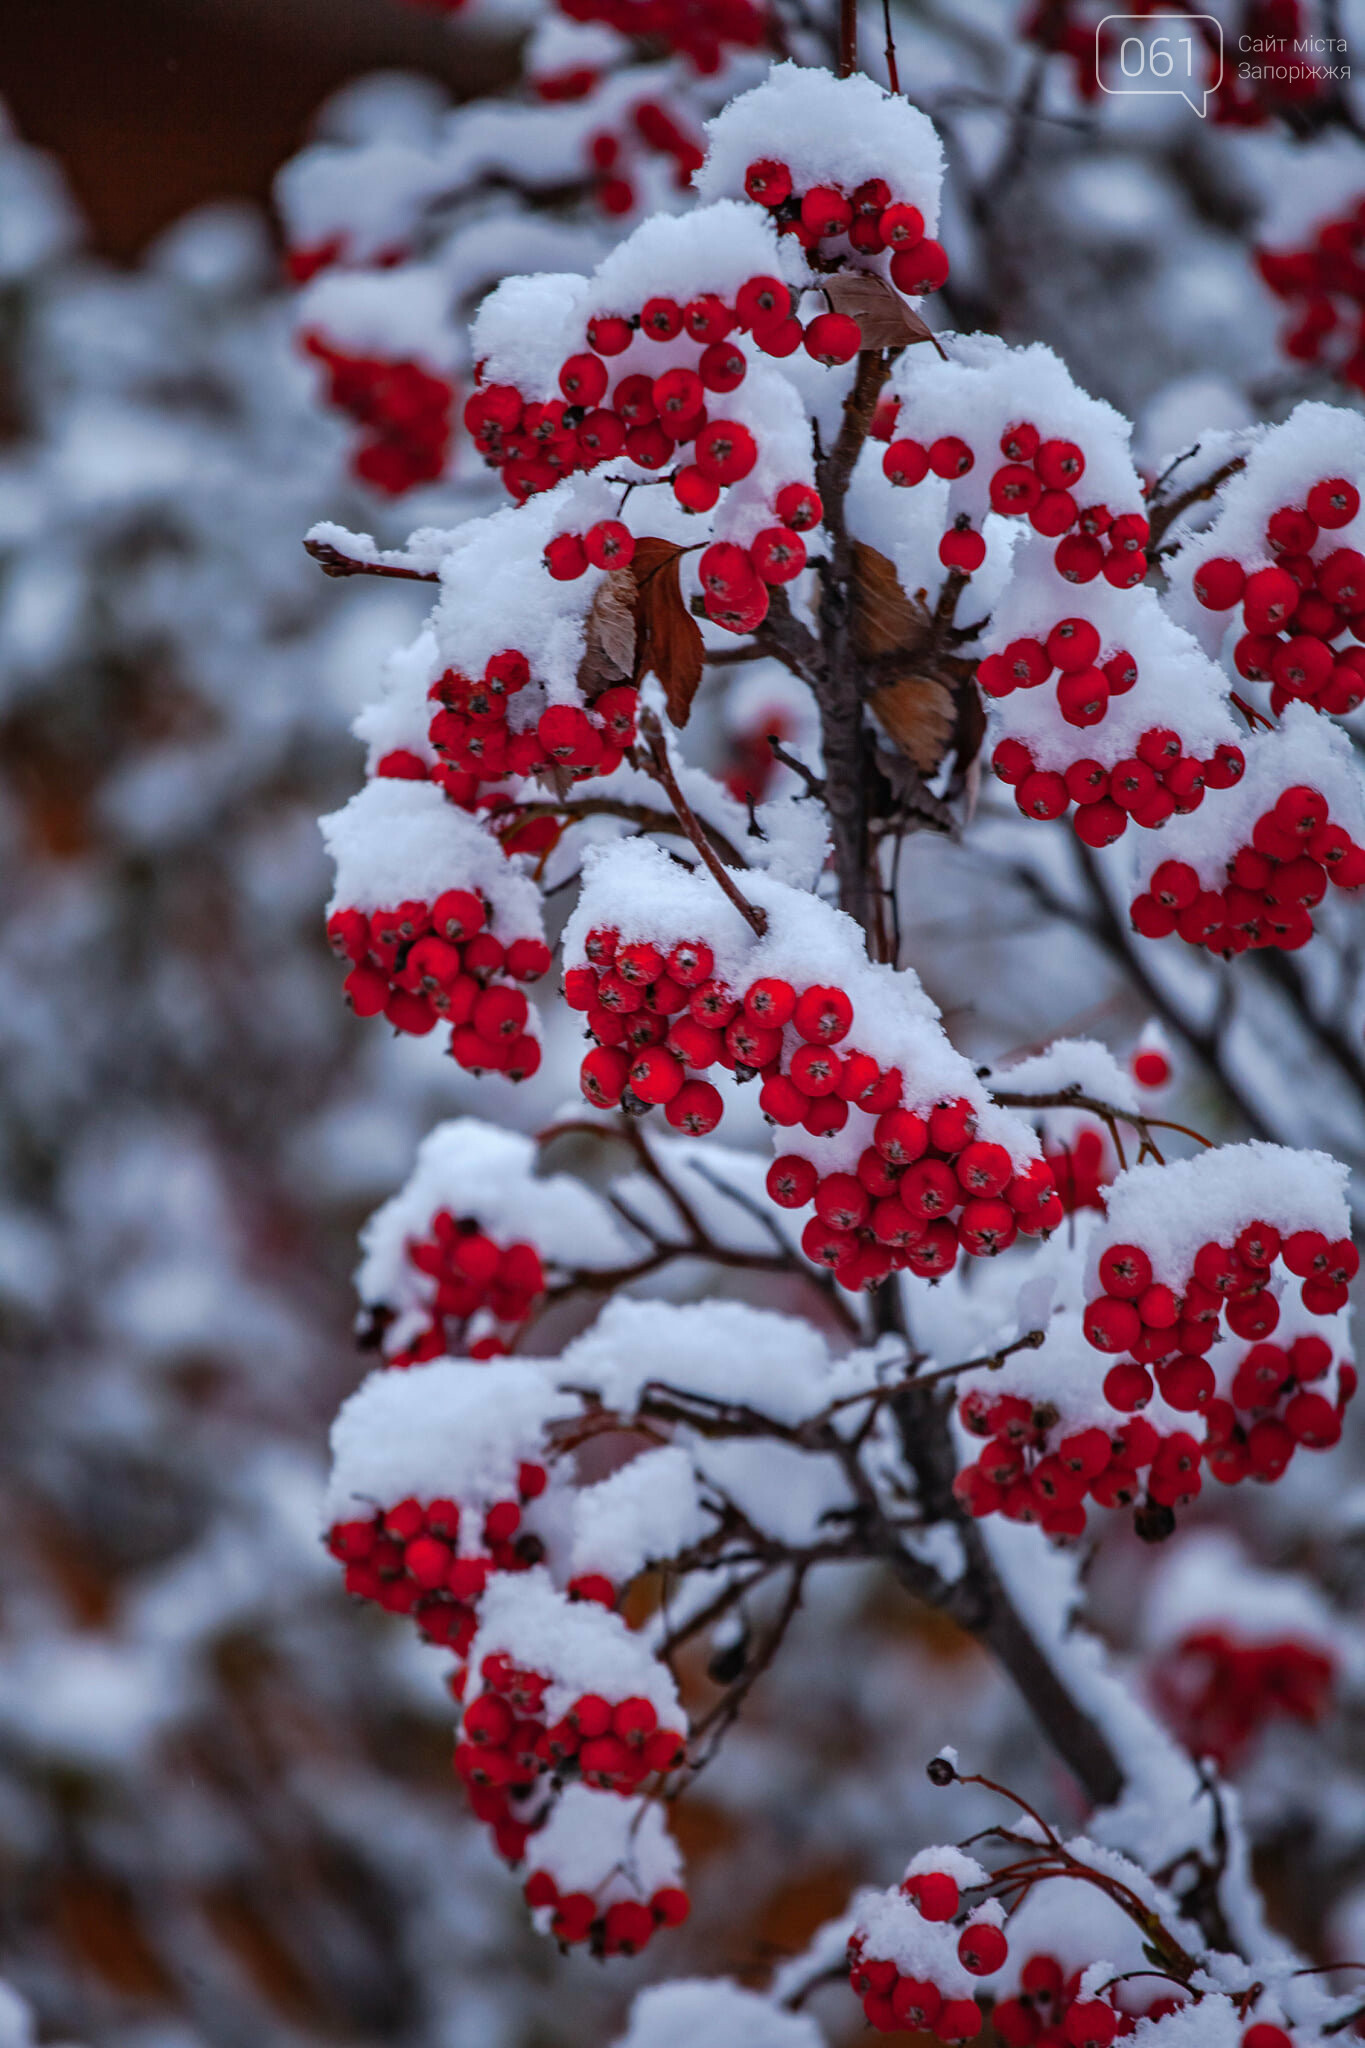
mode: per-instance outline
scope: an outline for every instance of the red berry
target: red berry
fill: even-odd
[[[903,487],[917,485],[929,472],[929,452],[916,440],[903,438],[894,441],[889,445],[883,458],[883,472],[893,484]]]
[[[968,473],[974,465],[974,454],[966,442],[956,436],[941,436],[932,443],[928,452],[930,466],[936,475],[949,480],[955,479]]]
[[[902,1882],[901,1890],[913,1900],[924,1919],[936,1923],[947,1922],[955,1916],[958,1910],[960,1896],[957,1881],[948,1873],[930,1870],[908,1877]]]
[[[1100,2000],[1077,2000],[1067,2011],[1063,2024],[1063,2031],[1072,2048],[1110,2048],[1118,2032],[1118,2017],[1112,2007]]]
[[[791,174],[786,164],[774,159],[762,159],[749,164],[745,174],[745,190],[748,196],[760,204],[773,208],[780,206],[790,195],[792,188]]]
[[[562,533],[554,537],[545,548],[544,557],[549,573],[557,580],[573,580],[584,574],[589,563],[583,541],[576,533]]]
[[[826,313],[817,316],[805,329],[803,340],[806,351],[813,359],[828,366],[840,365],[851,360],[863,346],[861,329],[857,321],[846,314]]]
[[[1002,1929],[987,1920],[966,1927],[958,1940],[957,1951],[960,1960],[969,1973],[980,1976],[992,1975],[1002,1967],[1008,1956],[1008,1944]]]
[[[823,507],[818,494],[811,486],[800,483],[791,483],[782,487],[775,500],[775,509],[779,519],[788,527],[797,532],[804,533],[819,525],[823,517]]]
[[[851,1027],[853,1014],[852,1004],[842,989],[814,986],[802,993],[795,1005],[792,1021],[798,1034],[810,1044],[832,1044],[843,1038]]]
[[[1034,466],[1044,485],[1053,490],[1069,491],[1084,473],[1086,465],[1084,454],[1076,444],[1060,439],[1052,439],[1042,442],[1034,457]]]
[[[942,535],[939,546],[939,557],[944,566],[968,574],[974,573],[984,562],[987,550],[983,536],[968,527],[959,527]]]
[[[1095,1348],[1108,1353],[1130,1350],[1140,1334],[1142,1326],[1137,1309],[1131,1301],[1106,1296],[1091,1302],[1085,1310],[1084,1327],[1087,1339]]]
[[[891,261],[891,279],[897,289],[908,296],[918,296],[938,290],[946,282],[950,267],[946,252],[938,241],[925,235],[914,247],[896,249]]]

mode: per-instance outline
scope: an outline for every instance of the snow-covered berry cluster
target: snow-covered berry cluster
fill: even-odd
[[[814,319],[805,331],[793,314],[800,293],[776,274],[776,246],[757,218],[735,221],[733,203],[710,222],[705,211],[680,221],[656,218],[634,231],[583,292],[579,345],[541,370],[547,336],[518,376],[497,374],[504,361],[517,368],[532,352],[523,325],[523,280],[511,280],[485,303],[476,326],[477,387],[465,406],[464,421],[480,451],[518,501],[552,488],[565,477],[620,461],[650,475],[666,470],[678,505],[693,513],[711,512],[723,491],[772,466],[759,461],[776,391],[756,358],[784,355],[805,338],[811,355],[832,337],[839,347],[818,359],[845,363],[861,345],[860,329],[850,319],[827,331]],[[591,566],[624,567],[613,521],[583,533],[562,533],[546,549],[550,574],[569,581]],[[819,522],[819,500],[798,480],[776,476],[766,493],[768,520],[783,531],[798,531]],[[695,291],[653,294],[633,304],[627,279],[632,273],[695,274]],[[804,551],[792,568],[779,553],[775,581],[796,574],[804,562]],[[709,264],[694,231],[711,228]],[[750,261],[735,271],[742,244],[749,244]]]
[[[747,164],[743,186],[748,197],[771,212],[782,234],[792,236],[804,250],[830,259],[844,254],[842,244],[864,256],[890,252],[890,281],[907,296],[923,296],[940,288],[947,280],[949,265],[943,245],[926,233],[924,216],[916,205],[895,196],[884,177],[871,177],[847,192],[839,182],[808,183],[803,190],[786,161],[768,156]],[[807,339],[807,352],[818,354]]]
[[[1184,623],[1245,682],[1268,685],[1270,710],[1277,717],[1290,702],[1304,703],[1331,715],[1345,716],[1365,700],[1365,557],[1361,486],[1365,481],[1365,427],[1359,419],[1316,401],[1299,405],[1285,422],[1250,439],[1236,436],[1215,518],[1183,537],[1171,571],[1173,602]]]
[[[307,329],[301,344],[325,371],[327,400],[364,430],[350,458],[356,476],[384,495],[395,496],[443,475],[450,449],[455,391],[451,381],[416,360],[352,354],[321,331]],[[312,251],[306,269],[321,268],[322,253]]]
[[[371,782],[323,826],[338,871],[327,932],[334,950],[351,965],[345,985],[348,1002],[362,1016],[383,1015],[396,1029],[420,1036],[448,1026],[451,1057],[468,1070],[525,1079],[540,1066],[540,1044],[522,983],[542,976],[551,962],[542,929],[538,891],[507,863],[496,843],[449,803],[433,785],[383,778]]]
[[[1008,1917],[999,1899],[987,1895],[968,1905],[969,1894],[988,1894],[992,1879],[976,1860],[951,1846],[923,1850],[910,1863],[900,1885],[882,1894],[862,1894],[848,1951],[850,1982],[870,2025],[881,2033],[913,2028],[948,2044],[974,2041],[987,2023],[1006,2048],[1029,2048],[1047,2040],[1073,2048],[1110,2048],[1115,2039],[1132,2033],[1139,2018],[1154,2020],[1177,2009],[1183,1996],[1125,1985],[1122,1992],[1088,1981],[1085,1961],[1068,1953],[1073,1943],[1057,1932],[1058,1892],[1074,1889],[1063,1877],[1042,1881]],[[1093,1911],[1080,1914],[1081,1940],[1096,1916]]]
[[[1340,1174],[1326,1158],[1258,1146],[1229,1148],[1174,1167],[1139,1167],[1118,1175],[1104,1200],[1108,1218],[1088,1249],[1084,1342],[1071,1329],[1054,1327],[1038,1351],[1010,1360],[1002,1372],[965,1374],[957,1408],[966,1446],[986,1440],[959,1472],[954,1489],[967,1512],[1035,1523],[1057,1538],[1080,1535],[1087,1525],[1087,1501],[1104,1508],[1137,1507],[1137,1527],[1150,1538],[1170,1534],[1174,1510],[1199,1496],[1204,1471],[1224,1485],[1280,1479],[1297,1449],[1328,1450],[1340,1437],[1343,1413],[1358,1384],[1342,1312],[1358,1258],[1347,1236]],[[1094,1349],[1115,1360],[1102,1374],[1095,1369]],[[1152,1200],[1160,1183],[1163,1215],[1155,1217]]]
[[[1138,866],[1138,890],[1129,907],[1134,928],[1146,938],[1161,938],[1173,933],[1190,943],[1229,956],[1261,948],[1298,949],[1314,935],[1314,912],[1332,888],[1349,893],[1365,886],[1365,813],[1349,740],[1338,729],[1323,724],[1306,705],[1287,707],[1278,729],[1249,739],[1241,783],[1197,819],[1175,819],[1167,830],[1159,859],[1145,853]]]
[[[547,1423],[565,1406],[535,1369],[508,1361],[482,1368],[443,1360],[402,1373],[373,1375],[341,1410],[333,1429],[334,1469],[325,1512],[329,1548],[344,1565],[347,1590],[394,1613],[412,1616],[424,1637],[465,1657],[476,1635],[478,1607],[496,1574],[524,1574],[546,1554],[531,1507],[548,1491],[542,1436]]]
[[[1129,1352],[1140,1365],[1157,1365],[1181,1352],[1204,1355],[1224,1324],[1237,1338],[1260,1343],[1278,1327],[1283,1280],[1293,1275],[1303,1307],[1313,1316],[1331,1316],[1346,1305],[1349,1281],[1359,1267],[1341,1194],[1342,1172],[1324,1155],[1252,1145],[1222,1148],[1159,1170],[1163,1216],[1152,1213],[1153,1168],[1137,1168],[1118,1179],[1109,1197],[1107,1227],[1093,1247],[1099,1289],[1086,1308],[1084,1331],[1092,1346],[1107,1353]]]
[[[782,1208],[815,1207],[801,1239],[807,1255],[852,1290],[865,1287],[900,1269],[934,1279],[952,1268],[959,1250],[980,1257],[1003,1251],[1020,1235],[1045,1236],[1064,1214],[1050,1170],[1030,1129],[995,1106],[968,1061],[954,1051],[914,976],[871,966],[847,917],[775,880],[754,878],[750,886],[766,922],[763,936],[696,877],[676,871],[658,849],[630,841],[590,859],[578,908],[565,933],[565,994],[596,1042],[581,1064],[581,1087],[593,1106],[641,1112],[660,1104],[673,1127],[698,1136],[715,1128],[725,1109],[721,1090],[698,1075],[714,1068],[760,1085],[759,1105],[785,1148],[768,1175],[768,1192]]]
[[[368,1220],[362,1233],[363,1259],[356,1279],[368,1331],[390,1365],[407,1366],[445,1355],[486,1358],[500,1355],[542,1303],[547,1286],[565,1272],[624,1263],[631,1251],[610,1211],[569,1175],[539,1173],[535,1140],[467,1117],[440,1124],[424,1140],[407,1184]]]
[[[682,1761],[686,1724],[670,1674],[614,1610],[615,1586],[603,1572],[573,1571],[574,1558],[593,1553],[590,1506],[585,1535],[573,1536],[575,1506],[611,1490],[611,1481],[577,1495],[546,1454],[547,1432],[576,1407],[535,1361],[441,1360],[371,1377],[343,1408],[333,1430],[334,1469],[325,1507],[328,1546],[344,1566],[347,1591],[414,1620],[426,1639],[455,1653],[450,1689],[464,1710],[454,1767],[504,1860],[520,1863],[532,1836],[548,1828],[566,1787],[611,1796],[638,1821],[637,1794]],[[650,1929],[682,1919],[676,1854],[665,1835],[667,1871],[649,1887]],[[594,1939],[621,1950],[644,1946],[633,1919],[604,1936],[596,1912],[579,1924],[577,1907],[555,1931],[563,1941]],[[527,1860],[537,1907],[550,1902],[536,1873],[555,1866],[540,1855]],[[452,1126],[454,1142],[468,1154],[471,1127]],[[562,1884],[564,1893],[600,1887]]]
[[[952,358],[896,371],[887,398],[897,406],[882,464],[884,475],[896,487],[918,487],[932,476],[948,488],[935,493],[943,508],[940,562],[969,574],[983,565],[988,549],[982,529],[987,515],[1025,525],[1043,544],[1062,583],[1085,586],[1100,578],[1119,591],[1141,584],[1147,570],[1148,523],[1143,513],[1140,483],[1127,452],[1125,428],[1111,408],[1078,390],[1062,363],[1042,345],[1014,352],[988,336],[955,343]],[[1029,417],[1019,416],[1022,395]]]
[[[1306,505],[1279,507],[1267,520],[1262,548],[1275,558],[1269,565],[1248,567],[1230,555],[1206,556],[1192,572],[1193,595],[1211,612],[1229,612],[1239,607],[1243,631],[1234,648],[1235,669],[1245,680],[1271,684],[1270,707],[1277,715],[1289,701],[1302,701],[1330,714],[1345,715],[1365,700],[1365,647],[1336,645],[1349,631],[1358,642],[1365,633],[1365,556],[1356,547],[1324,545],[1324,536],[1355,521],[1362,500],[1357,486],[1345,477],[1322,478],[1309,489]]]

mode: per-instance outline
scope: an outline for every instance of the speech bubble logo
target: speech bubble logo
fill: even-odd
[[[1222,24],[1213,15],[1183,14],[1170,16],[1116,14],[1104,17],[1096,28],[1096,77],[1101,90],[1112,95],[1170,95],[1182,97],[1201,118],[1206,117],[1208,101],[1222,84],[1224,61]],[[1172,22],[1172,32],[1152,33],[1164,18]]]

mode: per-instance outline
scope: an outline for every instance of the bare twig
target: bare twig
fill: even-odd
[[[766,914],[742,895],[731,872],[718,857],[704,829],[677,783],[659,722],[652,710],[646,709],[640,716],[639,729],[652,765],[652,772],[666,792],[682,830],[723,892],[760,938],[767,930]]]
[[[360,558],[349,556],[330,544],[306,538],[302,546],[328,577],[343,578],[358,575],[436,583],[440,580],[438,573],[380,563],[368,562]]]

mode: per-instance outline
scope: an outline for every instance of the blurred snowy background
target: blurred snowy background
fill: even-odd
[[[326,582],[298,542],[324,516],[391,538],[469,498],[466,481],[381,505],[351,475],[352,430],[320,403],[316,374],[297,349],[268,186],[324,98],[373,67],[419,71],[424,93],[345,100],[330,132],[489,88],[506,54],[399,0],[8,0],[0,44],[0,480],[0,1970],[34,2010],[34,2039],[130,2048],[288,2048],[307,2042],[434,2048],[587,2048],[613,2039],[630,1992],[652,1971],[760,1971],[932,1830],[920,1764],[943,1738],[1064,1806],[1069,1795],[1007,1689],[968,1643],[872,1581],[816,1582],[777,1687],[678,1819],[700,1896],[692,1924],[666,1954],[607,1972],[534,1941],[511,1885],[456,1798],[439,1673],[396,1624],[345,1605],[315,1524],[328,1420],[363,1369],[350,1334],[355,1229],[402,1179],[433,1120],[468,1107],[533,1128],[567,1092],[571,1039],[521,1098],[347,1017],[321,930],[328,878],[314,819],[346,797],[361,771],[348,723],[426,606],[403,585]],[[1087,106],[1064,55],[1045,60],[1047,108],[1016,161],[1014,108],[1038,58],[1015,0],[906,10],[901,76],[944,125],[955,171],[954,318],[1057,345],[1087,387],[1137,412],[1140,456],[1349,387],[1281,354],[1279,309],[1250,258],[1269,200],[1365,185],[1358,138],[1292,123],[1199,129],[1181,104]],[[972,848],[923,841],[907,949],[965,1044],[987,1057],[1078,1027],[1130,1050],[1154,1013],[1165,1015],[1174,1077],[1161,1106],[1222,1133],[1363,1147],[1359,944],[1345,933],[1307,1025],[1304,990],[1255,982],[1235,1019],[1212,1011],[1198,971],[1155,989],[1068,871],[992,796]],[[1365,1496],[1347,1450],[1280,1486],[1241,1550],[1193,1557],[1186,1605],[1150,1586],[1181,1563],[1116,1541],[1092,1575],[1099,1617],[1137,1665],[1221,1582],[1251,1609],[1269,1594],[1237,1573],[1293,1566],[1292,1633],[1333,1643],[1337,1699],[1316,1747],[1289,1710],[1240,1761],[1274,1909],[1310,1949],[1359,1953],[1365,1934],[1359,1647],[1346,1620],[1365,1585]],[[745,673],[697,719],[703,744],[742,774],[772,704]],[[27,2043],[30,2022],[0,1999],[0,2048]]]

